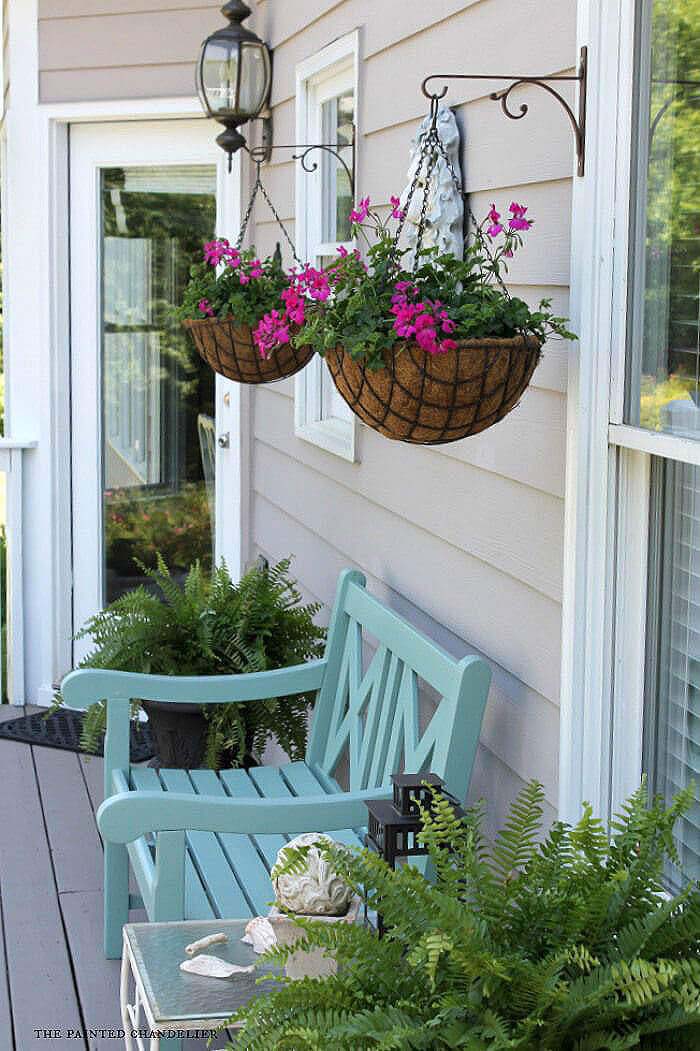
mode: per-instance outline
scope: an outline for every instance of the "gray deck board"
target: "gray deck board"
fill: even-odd
[[[33,750],[49,841],[52,852],[59,894],[66,891],[100,891],[102,887],[102,850],[98,832],[94,822],[94,814],[77,755],[72,752],[49,748],[38,747]]]
[[[0,893],[2,897],[11,1003],[18,1051],[44,1051],[49,1042],[34,1034],[37,1028],[83,1031],[81,1015],[72,974],[71,961],[65,938],[30,746],[2,740],[0,744],[0,768],[2,775],[0,798]],[[66,1047],[85,1048],[84,1041],[64,1040]]]
[[[94,815],[102,799],[102,758],[78,756],[74,753],[0,740],[0,1051],[46,1051],[48,1047],[62,1051],[122,1051],[123,1040],[88,1032],[121,1025],[119,1014],[119,962],[105,960],[102,951],[102,850]],[[0,721],[20,717],[26,710],[0,704]],[[62,1029],[64,1036],[39,1039],[34,1035],[34,1027]],[[186,1040],[182,1051],[206,1051],[206,1041]],[[76,1039],[67,1035],[70,1028],[85,1034]],[[222,1036],[212,1048],[224,1048],[227,1039]],[[141,911],[130,915],[134,921],[146,918]]]

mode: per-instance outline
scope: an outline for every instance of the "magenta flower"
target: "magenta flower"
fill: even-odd
[[[390,198],[391,207],[392,205],[391,217],[398,220],[405,218],[405,211],[400,208],[400,198],[394,195],[393,194]]]
[[[496,209],[495,203],[492,203],[491,208],[487,216],[491,223],[498,223],[500,217],[500,213]]]
[[[509,229],[512,231],[528,230],[532,225],[531,221],[524,218],[527,211],[527,207],[521,205],[516,202],[512,202],[509,208],[511,215],[509,222]]]
[[[504,228],[501,223],[492,223],[487,229],[487,235],[492,239],[496,237],[503,232]]]
[[[352,210],[349,215],[349,221],[354,224],[360,224],[366,219],[369,213],[370,199],[368,196],[362,199],[361,199],[357,208]]]
[[[267,360],[278,347],[289,342],[290,336],[288,324],[285,319],[278,311],[273,309],[261,319],[254,332],[253,337],[261,357]]]
[[[346,258],[348,256],[348,252],[346,248],[342,245],[338,246],[337,251],[339,254],[341,258]]]
[[[204,315],[210,317],[214,317],[214,311],[209,302],[207,298],[204,298],[198,302],[198,310]]]
[[[240,285],[247,285],[251,279],[249,275],[243,272],[239,273],[239,281]]]
[[[231,251],[229,242],[225,239],[216,239],[204,244],[203,249],[203,259],[212,266],[217,266]]]

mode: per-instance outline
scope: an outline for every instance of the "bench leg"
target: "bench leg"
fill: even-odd
[[[128,922],[129,910],[129,860],[126,845],[106,842],[104,846],[104,951],[107,959],[117,959],[121,957],[123,940],[122,927]]]
[[[148,918],[153,922],[179,921],[185,919],[185,833],[181,831],[162,831],[157,834],[156,845],[155,877],[153,899],[153,915]]]

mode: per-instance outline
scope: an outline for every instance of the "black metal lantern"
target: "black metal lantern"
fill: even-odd
[[[448,799],[456,816],[463,817],[465,813],[456,799],[447,792],[444,781],[431,771],[414,774],[396,774],[391,777],[393,788],[393,801],[376,799],[367,801],[368,817],[368,831],[365,837],[365,845],[376,852],[393,868],[398,859],[426,855],[428,850],[419,843],[418,836],[423,826],[419,806],[430,809],[433,798],[436,793]],[[382,935],[384,928],[382,917],[378,915],[378,931]]]
[[[215,140],[228,154],[230,167],[232,154],[245,145],[245,139],[238,130],[239,126],[257,117],[265,107],[269,98],[271,82],[271,57],[269,48],[255,33],[241,24],[252,12],[242,0],[230,0],[221,9],[222,14],[229,20],[229,24],[210,35],[202,44],[196,71],[196,85],[201,102],[208,115],[224,125],[225,130]]]

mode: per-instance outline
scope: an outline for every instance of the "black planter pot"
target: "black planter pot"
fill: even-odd
[[[149,724],[157,747],[157,756],[150,764],[158,768],[200,769],[204,766],[207,732],[207,721],[203,713],[202,706],[194,703],[180,703],[149,701],[142,701],[142,706],[148,717]],[[257,759],[246,753],[241,764],[245,770],[258,765]],[[234,767],[233,756],[222,755],[222,768]]]
[[[203,767],[206,744],[207,722],[200,705],[192,703],[172,703],[153,701],[143,701],[142,706],[148,716],[149,722],[157,748],[157,766],[182,769],[196,769]]]

